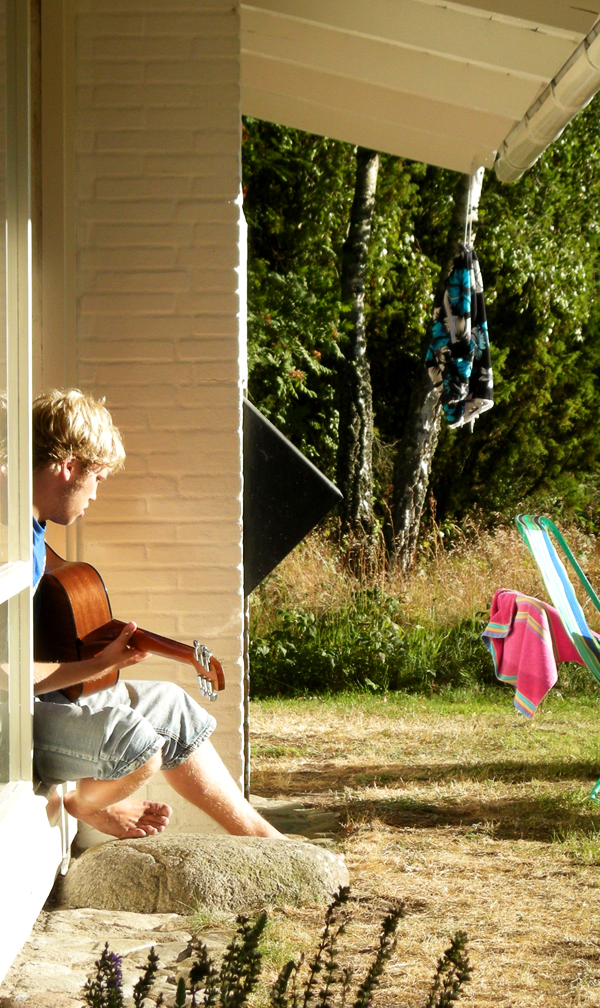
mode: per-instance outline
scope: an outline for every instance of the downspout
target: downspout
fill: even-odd
[[[523,119],[514,126],[504,141],[498,153],[494,167],[498,178],[503,182],[515,182],[560,134],[575,115],[588,104],[600,88],[600,19],[539,97],[528,110]]]
[[[243,208],[243,194],[241,190],[236,201],[239,207],[240,218],[239,251],[239,292],[240,304],[239,319],[240,341],[240,361],[239,366],[242,398],[247,394],[248,378],[247,333],[247,256],[248,230]],[[245,798],[250,799],[250,670],[249,647],[250,643],[249,630],[250,622],[249,597],[243,597],[243,644],[242,651],[243,669],[242,692],[242,760],[243,766],[242,787]],[[242,403],[240,403],[242,422],[242,451],[241,466],[243,474],[243,414]],[[243,539],[243,522],[244,518],[242,509],[242,541]],[[243,562],[242,564],[242,585],[243,583]]]

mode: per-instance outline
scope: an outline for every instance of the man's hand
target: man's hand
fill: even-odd
[[[34,693],[37,695],[59,689],[63,689],[102,675],[137,664],[148,656],[148,653],[129,646],[129,642],[138,625],[130,621],[123,629],[117,638],[110,642],[97,656],[78,661],[51,663],[34,663]]]
[[[116,671],[137,664],[148,657],[148,653],[129,645],[129,641],[137,628],[136,622],[129,622],[123,629],[118,637],[103,649],[98,655],[95,661],[101,663],[97,670],[84,678],[89,678],[100,673]]]

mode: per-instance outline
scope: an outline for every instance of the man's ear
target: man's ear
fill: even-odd
[[[78,464],[77,460],[73,457],[72,457],[63,461],[60,466],[59,473],[60,478],[65,482],[71,482],[75,477]]]

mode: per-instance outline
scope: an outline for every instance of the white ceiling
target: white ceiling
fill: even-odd
[[[466,173],[481,165],[491,167],[502,142],[575,51],[600,17],[600,0],[464,0],[463,4],[442,0],[256,0],[242,4],[242,110],[244,114]]]

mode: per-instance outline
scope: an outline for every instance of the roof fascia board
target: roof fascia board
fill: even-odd
[[[600,0],[585,0],[585,5],[580,2],[575,3],[568,0],[463,0],[459,3],[448,0],[446,5],[453,9],[470,11],[475,15],[492,18],[499,21],[515,22],[527,25],[532,29],[571,35],[574,39],[587,33],[600,13]],[[440,3],[442,0],[421,0],[425,3]]]
[[[465,173],[472,173],[474,164],[491,166],[493,162],[493,151],[481,148],[472,160],[472,143],[462,147],[455,136],[444,136],[402,124],[378,121],[372,117],[355,114],[349,109],[343,110],[297,96],[282,95],[249,86],[242,86],[242,109],[245,114],[348,143],[360,145],[410,159]]]
[[[500,69],[547,82],[559,66],[563,65],[581,40],[582,35],[546,34],[522,24],[494,21],[489,17],[473,17],[473,11],[459,11],[423,0],[378,0],[368,6],[361,0],[303,0],[302,5],[296,0],[254,0],[242,6],[242,26],[250,20],[244,14],[262,10],[276,18],[289,19],[290,26],[299,21],[382,42],[488,68]]]
[[[480,144],[491,151],[495,150],[512,125],[512,120],[505,116],[494,116],[450,104],[441,100],[435,102],[400,92],[390,92],[385,89],[325,73],[288,64],[284,65],[249,54],[242,57],[242,79],[250,83],[256,89],[279,96],[282,102],[300,94],[315,106],[322,105],[343,114],[350,108],[359,108],[362,118],[399,127],[406,126],[417,132],[430,133],[454,139],[455,143],[472,147],[474,135],[478,138]],[[251,110],[242,105],[243,114],[255,115]],[[385,150],[385,145],[377,149]]]
[[[535,99],[541,89],[538,81],[502,70],[486,68],[408,49],[399,60],[398,48],[379,41],[345,34],[314,24],[284,21],[254,10],[244,16],[241,40],[243,53],[323,72],[437,101],[440,97],[440,80],[444,82],[443,99],[452,104],[518,120]]]

